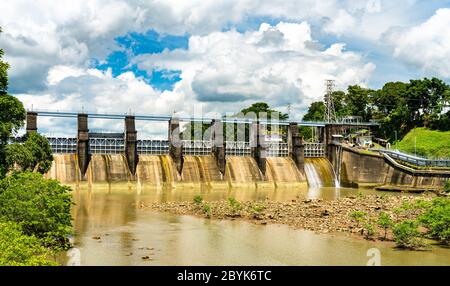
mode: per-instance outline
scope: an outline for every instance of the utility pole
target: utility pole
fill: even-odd
[[[331,80],[327,79],[326,81],[325,79],[326,92],[324,97],[325,111],[325,121],[328,123],[336,122],[336,118],[334,105],[332,96],[334,88],[335,85],[334,80]]]

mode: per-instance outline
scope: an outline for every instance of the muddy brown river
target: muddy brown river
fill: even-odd
[[[164,213],[158,213],[139,208],[139,204],[160,201],[187,201],[199,193],[206,200],[226,199],[232,196],[239,200],[261,200],[268,199],[280,201],[311,198],[335,199],[342,196],[355,195],[358,191],[374,194],[374,190],[339,189],[331,188],[311,189],[303,188],[295,190],[289,188],[243,189],[231,190],[226,188],[204,189],[181,187],[174,189],[153,189],[139,188],[134,185],[117,184],[115,185],[103,185],[92,188],[85,186],[74,187],[73,196],[76,204],[72,209],[75,234],[73,238],[74,248],[67,253],[62,253],[58,260],[61,264],[68,265],[265,265],[366,265],[369,260],[379,262],[383,265],[450,265],[450,249],[433,245],[430,251],[412,251],[398,250],[390,243],[368,241],[343,234],[317,234],[310,231],[298,230],[282,225],[256,225],[248,222],[238,221],[206,219],[189,216],[180,216]]]

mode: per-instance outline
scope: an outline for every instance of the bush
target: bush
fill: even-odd
[[[202,208],[203,213],[207,216],[206,217],[210,218],[211,216],[211,208],[208,204],[204,204]]]
[[[395,242],[398,247],[405,248],[414,249],[422,247],[424,245],[420,237],[420,233],[418,230],[418,223],[413,220],[406,220],[401,222],[394,225],[393,230],[394,238]]]
[[[48,260],[47,258],[50,252],[40,244],[40,240],[33,236],[28,236],[23,233],[19,224],[11,222],[0,222],[0,266],[44,266],[57,265],[56,263]]]
[[[364,225],[365,238],[368,239],[372,239],[375,234],[375,230],[373,224],[369,222],[366,222]]]
[[[348,215],[357,223],[357,226],[364,220],[366,215],[367,215],[365,212],[357,210],[353,211]]]
[[[428,230],[429,235],[433,238],[436,239],[445,244],[450,244],[450,199],[446,198],[434,198],[432,201],[431,206],[427,208],[425,212],[418,218],[419,220]]]
[[[203,201],[203,200],[202,196],[198,195],[196,195],[193,200],[196,205],[200,205]]]
[[[450,193],[450,180],[447,180],[444,186],[444,192],[449,193]]]
[[[251,205],[249,210],[253,217],[253,218],[257,219],[261,219],[265,206],[260,204],[256,204],[256,203]]]
[[[70,208],[72,204],[72,199],[69,187],[60,185],[56,180],[44,179],[42,175],[38,173],[24,172],[22,173],[15,173],[1,180],[0,181],[0,220],[5,221],[12,221],[18,223],[22,227],[22,231],[27,235],[33,235],[42,240],[47,246],[67,246],[67,237],[71,232],[71,219]]]
[[[228,200],[232,215],[234,216],[239,215],[240,211],[242,210],[242,206],[241,205],[235,198],[231,197],[227,199]]]
[[[384,212],[380,212],[377,222],[378,226],[384,229],[384,240],[386,240],[387,232],[388,229],[393,226],[393,222],[389,214],[388,214]]]

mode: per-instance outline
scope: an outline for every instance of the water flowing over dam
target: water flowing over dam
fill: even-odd
[[[306,179],[296,166],[292,159],[288,157],[273,157],[267,158],[267,169],[265,175],[261,172],[255,159],[250,156],[227,156],[225,174],[221,173],[213,156],[185,156],[182,173],[178,174],[174,161],[167,155],[140,155],[136,170],[136,175],[132,176],[128,168],[126,159],[124,155],[102,155],[96,154],[92,156],[84,179],[81,178],[76,154],[56,154],[50,171],[45,175],[49,178],[53,178],[67,184],[75,184],[86,180],[89,184],[102,183],[128,182],[135,181],[139,183],[157,187],[179,183],[188,184],[227,184],[231,186],[235,186],[265,182],[270,184],[299,183],[304,184]]]
[[[335,173],[331,164],[326,158],[305,158],[305,173],[309,186],[313,188],[328,187],[339,187],[339,183],[336,177]]]

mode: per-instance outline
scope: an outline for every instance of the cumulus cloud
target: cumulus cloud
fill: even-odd
[[[385,39],[393,48],[394,56],[415,67],[418,67],[425,72],[444,77],[448,79],[450,75],[450,9],[438,9],[435,14],[426,21],[417,26],[406,28],[398,28],[392,29],[385,35]]]
[[[339,87],[345,87],[350,84],[365,84],[374,68],[374,64],[366,62],[360,54],[345,50],[345,45],[340,43],[334,44],[326,49],[311,48],[311,43],[317,42],[312,38],[310,27],[307,22],[297,23],[287,23],[281,22],[276,25],[262,24],[259,30],[242,33],[233,30],[225,32],[215,32],[205,36],[192,36],[189,41],[189,49],[183,50],[165,51],[161,54],[143,55],[137,57],[133,60],[142,69],[150,70],[157,69],[173,69],[181,71],[181,82],[177,83],[172,93],[185,94],[185,100],[193,100],[204,104],[207,110],[232,111],[256,101],[264,101],[284,111],[289,103],[297,111],[304,111],[311,102],[323,99],[324,79],[335,79]]]

